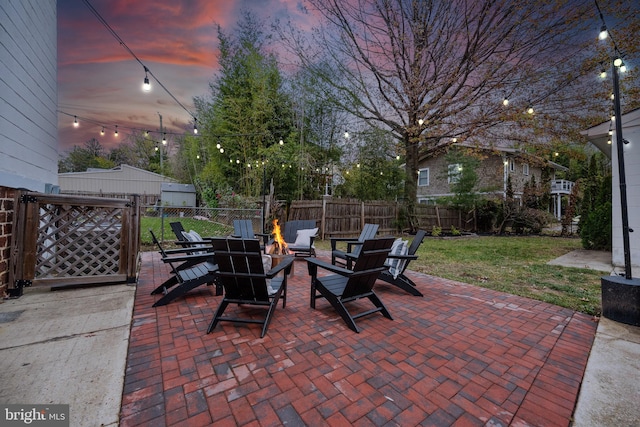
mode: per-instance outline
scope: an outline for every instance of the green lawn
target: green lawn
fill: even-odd
[[[539,237],[486,236],[458,238],[434,238],[427,236],[418,250],[419,258],[409,264],[409,269],[436,276],[543,301],[585,313],[599,316],[601,312],[601,293],[600,279],[604,273],[592,270],[547,265],[547,262],[573,250],[581,248],[581,241],[575,238]],[[321,249],[329,249],[329,242],[319,242],[316,246]]]
[[[176,236],[171,229],[169,223],[176,221],[180,221],[186,231],[194,230],[203,237],[210,236],[225,236],[233,233],[233,227],[223,224],[207,221],[198,220],[191,218],[164,218],[164,222],[160,217],[141,217],[141,243],[143,248],[152,247],[142,250],[153,250],[151,236],[148,230],[151,229],[158,239],[161,240],[161,231],[164,230],[164,242],[172,242],[176,240]]]
[[[581,247],[580,239],[543,236],[516,237],[512,236],[487,236],[456,238],[435,238],[427,236],[418,251],[419,258],[409,265],[408,269],[436,276],[539,300],[588,314],[600,316],[601,310],[601,290],[600,279],[604,273],[592,270],[546,265],[549,261]],[[232,233],[232,227],[216,223],[185,218],[179,218],[185,229],[197,231],[201,236],[224,236]],[[152,250],[149,228],[160,238],[161,218],[143,217],[141,223],[143,250]],[[168,224],[176,218],[164,218],[164,234],[165,246],[176,239]],[[330,242],[320,240],[315,242],[318,249],[330,250]]]

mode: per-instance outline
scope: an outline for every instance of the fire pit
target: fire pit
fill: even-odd
[[[271,256],[272,260],[272,268],[279,264],[282,260],[290,256],[291,256],[288,250],[288,247],[282,236],[281,229],[278,223],[278,219],[274,219],[272,223],[273,227],[273,231],[272,233],[274,240],[273,244],[267,246],[265,252]],[[294,269],[292,263],[291,270],[291,274],[293,274]]]

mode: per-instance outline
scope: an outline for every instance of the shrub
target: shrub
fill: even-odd
[[[460,236],[461,234],[460,230],[459,230],[455,227],[452,225],[450,229],[451,234],[454,236]]]
[[[433,237],[437,237],[441,235],[442,233],[442,228],[438,226],[434,226],[433,225],[431,234]]]
[[[588,214],[586,218],[581,217],[580,233],[582,244],[585,249],[600,250],[606,250],[610,251],[612,247],[612,227],[611,223],[612,219],[612,206],[611,202],[607,202],[595,208],[592,212]]]

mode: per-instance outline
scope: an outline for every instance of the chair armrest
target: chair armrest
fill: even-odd
[[[213,252],[209,253],[201,254],[188,254],[184,255],[172,256],[163,257],[162,260],[164,263],[181,262],[195,260],[197,261],[200,260],[204,262],[208,260],[213,259]]]
[[[401,259],[404,260],[414,260],[418,259],[418,256],[416,255],[411,255],[389,254],[387,258]]]
[[[345,251],[349,253],[353,252],[353,246],[359,246],[363,245],[364,242],[360,241],[350,241],[348,242],[347,243],[347,251]]]
[[[272,278],[278,274],[278,273],[284,269],[290,269],[286,273],[287,275],[290,270],[291,265],[293,263],[294,259],[293,257],[287,257],[283,259],[280,262],[270,270],[267,272],[265,274],[267,278]]]
[[[340,274],[346,276],[353,274],[353,271],[345,268],[334,265],[330,263],[313,258],[309,257],[304,259],[307,261],[309,273],[312,277],[317,277],[317,268],[319,267],[337,274]]]
[[[337,249],[336,248],[336,244],[339,242],[358,242],[358,240],[353,238],[330,238],[331,248],[333,250]]]
[[[198,247],[187,247],[172,249],[164,250],[165,254],[171,255],[178,254],[190,254],[194,252],[202,252],[204,251],[209,252],[213,252],[213,247],[211,246],[200,246]]]

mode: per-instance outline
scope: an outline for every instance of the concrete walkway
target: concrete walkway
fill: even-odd
[[[52,292],[47,289],[27,289],[22,297],[0,303],[0,404],[69,404],[70,426],[118,426],[135,289],[134,285],[112,285],[91,288],[60,290]]]
[[[71,426],[115,426],[119,424],[125,370],[136,287],[127,285],[108,286],[50,292],[46,290],[28,289],[22,298],[0,302],[0,403],[38,404],[59,403],[70,404]],[[618,323],[602,318],[599,323],[585,371],[574,415],[573,426],[584,427],[617,425],[626,426],[637,425],[640,413],[640,328]],[[612,269],[607,263],[607,256],[589,251],[575,251],[550,263],[581,268],[590,268],[606,272]]]

